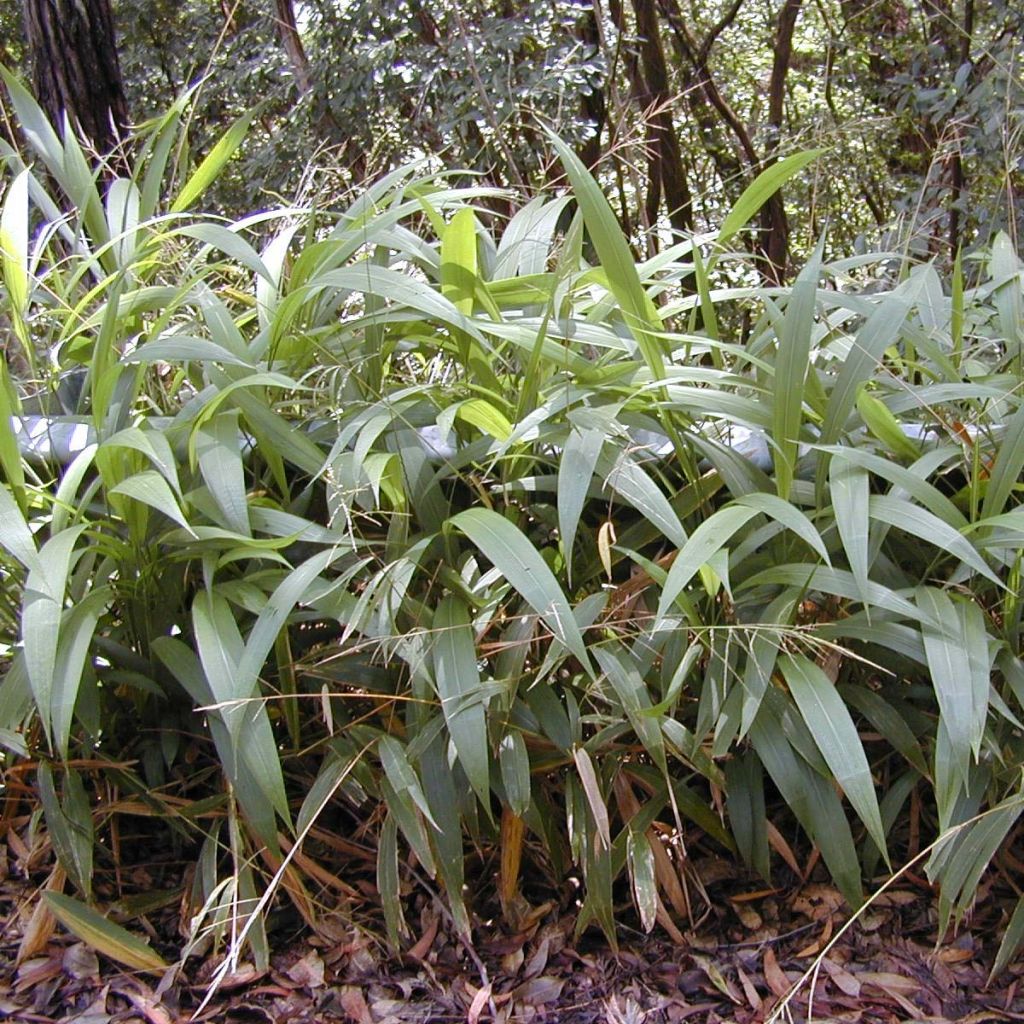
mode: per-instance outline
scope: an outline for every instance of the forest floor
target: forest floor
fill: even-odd
[[[75,1021],[79,1024],[181,1024],[191,1020],[235,1024],[330,1024],[422,1024],[459,1021],[469,1024],[715,1024],[761,1024],[768,1021],[955,1022],[1024,1021],[1024,964],[1015,964],[988,985],[988,977],[1005,914],[1004,899],[983,885],[970,918],[959,931],[938,942],[935,894],[923,878],[910,874],[873,900],[852,927],[842,930],[849,915],[837,891],[815,878],[768,890],[723,861],[702,863],[701,910],[692,927],[669,942],[659,927],[649,936],[622,925],[616,954],[593,928],[575,940],[573,900],[545,904],[522,931],[511,933],[497,921],[477,920],[473,950],[459,942],[436,898],[413,890],[406,904],[411,936],[401,958],[390,957],[373,935],[381,923],[373,919],[369,875],[361,881],[367,900],[361,915],[323,912],[315,937],[286,907],[271,918],[271,966],[262,973],[243,963],[210,995],[210,982],[222,951],[210,951],[161,976],[125,970],[31,910],[46,874],[28,871],[18,838],[0,848],[0,1017],[26,1024]],[[153,946],[171,956],[181,943],[178,915],[183,889],[179,871],[177,887],[168,886],[164,908],[130,922],[134,931],[148,930]],[[120,877],[121,887],[152,895],[163,887],[170,873],[138,865]],[[621,919],[635,919],[627,901]],[[804,976],[818,962],[814,978]]]

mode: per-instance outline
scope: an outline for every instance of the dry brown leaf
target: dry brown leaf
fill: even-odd
[[[781,891],[776,888],[766,888],[757,890],[752,892],[742,893],[729,896],[730,903],[743,903],[761,900],[777,894]]]
[[[242,963],[219,983],[218,988],[223,991],[229,991],[245,987],[264,976],[268,972],[257,969],[252,963]]]
[[[750,932],[755,932],[763,927],[763,919],[759,913],[751,906],[741,903],[733,904],[733,909],[737,917],[743,926]]]
[[[503,973],[510,977],[515,977],[524,963],[525,957],[521,947],[513,951],[502,956],[500,963]]]
[[[755,1012],[760,1010],[763,1002],[751,980],[741,967],[737,964],[736,971],[745,995],[751,1007]]]
[[[856,998],[860,995],[861,984],[857,977],[829,958],[825,958],[822,962],[822,966],[838,989],[846,995]]]
[[[708,957],[692,954],[694,962],[703,972],[716,989],[736,1004],[743,1004],[745,1000],[737,990],[723,974],[715,962]]]
[[[830,940],[832,935],[834,924],[834,917],[826,918],[824,926],[820,935],[808,945],[799,950],[795,955],[799,958],[812,957],[817,955],[820,951],[826,947]]]
[[[77,980],[91,980],[98,981],[100,976],[98,955],[95,951],[84,943],[78,942],[66,947],[62,959],[62,967],[65,973],[70,977]]]
[[[887,991],[898,992],[903,995],[912,995],[918,992],[921,986],[917,980],[903,975],[890,972],[866,971],[858,974],[858,978],[862,984],[872,984]]]
[[[499,875],[499,899],[506,919],[513,927],[517,927],[519,916],[514,910],[516,898],[519,894],[519,881],[523,844],[525,833],[525,823],[507,807],[502,810],[501,824]]]
[[[769,821],[766,826],[767,836],[769,844],[799,879],[803,879],[803,872],[792,849],[775,826]]]
[[[661,926],[673,943],[681,946],[686,944],[686,938],[677,926],[670,916],[659,895],[657,899],[656,920]]]
[[[952,964],[965,962],[974,959],[975,953],[973,949],[964,949],[953,947],[946,947],[938,951],[937,956],[940,961],[947,964]]]
[[[790,991],[792,984],[779,965],[775,954],[770,946],[765,949],[763,957],[763,970],[765,981],[772,993],[780,999],[785,997]]]
[[[338,1002],[345,1013],[354,1024],[374,1024],[373,1018],[361,990],[355,986],[347,985],[342,987],[338,997]]]
[[[313,990],[323,987],[325,983],[325,965],[319,954],[313,950],[300,959],[284,972],[296,985]]]
[[[435,915],[431,915],[427,926],[422,936],[408,951],[408,956],[414,959],[420,960],[424,960],[429,952],[437,935],[439,927],[439,917]]]
[[[541,974],[547,965],[550,949],[550,936],[545,935],[540,942],[536,950],[529,958],[524,969],[524,979],[528,980]]]
[[[112,991],[121,996],[128,999],[132,1004],[144,1017],[148,1024],[176,1024],[176,1019],[166,1007],[162,1005],[158,997],[138,978],[126,978],[124,983],[118,986],[112,986]]]
[[[47,901],[40,898],[35,901],[35,906],[27,924],[24,929],[14,964],[19,965],[44,950],[55,931],[55,918],[48,908]],[[62,892],[66,879],[65,871],[59,865],[55,865],[43,887],[44,891]]]
[[[467,1014],[467,1024],[478,1024],[481,1013],[491,997],[492,986],[489,982],[475,993]]]
[[[544,975],[532,979],[517,987],[513,992],[513,999],[529,1006],[538,1006],[557,1001],[565,984],[565,979],[558,978],[548,975]]]

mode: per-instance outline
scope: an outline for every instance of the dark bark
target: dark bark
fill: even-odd
[[[750,167],[756,167],[759,159],[748,131],[721,93],[712,74],[709,61],[711,49],[720,34],[737,16],[744,0],[736,0],[702,42],[698,42],[690,30],[677,0],[661,0],[661,8],[672,32],[672,39],[677,56],[692,69],[693,87],[685,92],[692,112],[700,127],[705,148],[715,165],[720,177],[727,188],[731,181],[742,179],[743,166],[734,146],[725,138],[720,138],[720,121],[714,117],[715,113],[730,130],[739,144],[743,158]]]
[[[308,58],[299,33],[295,15],[293,0],[276,0],[276,22],[278,33],[290,63],[299,92],[304,95],[312,89],[312,78]]]
[[[691,233],[694,225],[692,201],[673,118],[667,63],[662,45],[655,0],[633,0],[637,32],[640,38],[641,60],[645,93],[641,100],[648,111],[648,143],[651,151],[650,164],[650,187],[647,198],[648,218],[652,224],[656,219],[659,196],[663,197],[672,228],[679,234]]]
[[[951,169],[951,189],[949,215],[949,242],[951,259],[955,259],[961,243],[960,207],[966,184],[962,150],[962,139],[959,131],[957,131]],[[964,0],[964,9],[963,22],[960,35],[958,56],[960,67],[969,66],[973,69],[971,54],[974,25],[974,0]],[[964,82],[964,89],[968,87],[968,82]]]
[[[767,145],[762,170],[775,162],[775,153],[780,143],[785,101],[785,90],[792,57],[793,36],[803,0],[784,0],[777,19],[773,49],[773,64],[768,96],[768,119],[772,132]],[[789,259],[789,226],[782,194],[777,191],[767,201],[760,211],[761,237],[759,247],[762,258],[762,274],[769,283],[781,284],[786,276]]]
[[[38,100],[59,131],[66,114],[73,125],[77,125],[99,153],[106,155],[113,152],[125,136],[128,123],[128,111],[115,41],[113,22],[109,0],[25,0],[24,13],[26,32],[32,56],[34,88]]]
[[[596,88],[581,98],[581,118],[594,126],[594,134],[578,147],[577,154],[587,168],[594,168],[600,160],[602,153],[601,137],[607,113],[607,105],[603,88]],[[595,10],[592,3],[579,23],[578,34],[580,41],[588,51],[598,52],[601,48],[601,38]]]

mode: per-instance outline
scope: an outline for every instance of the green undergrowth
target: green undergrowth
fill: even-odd
[[[556,139],[572,192],[529,199],[506,218],[492,212],[513,198],[402,166],[337,210],[277,206],[234,222],[202,212],[202,195],[245,136],[240,123],[195,167],[179,163],[184,102],[136,137],[131,177],[98,175],[71,134],[55,134],[19,83],[6,77],[27,149],[3,152],[1,325],[6,353],[0,413],[0,633],[9,655],[0,693],[1,756],[35,786],[8,796],[36,809],[59,865],[46,896],[60,921],[124,963],[153,967],[109,909],[111,837],[126,819],[145,817],[153,842],[173,842],[198,864],[182,900],[186,954],[226,943],[265,962],[267,911],[287,902],[315,929],[320,919],[315,830],[355,831],[375,849],[379,912],[393,944],[406,937],[402,898],[419,877],[435,879],[459,933],[473,933],[466,864],[484,852],[496,866],[495,896],[510,928],[531,919],[531,878],[560,891],[571,874],[583,879],[577,930],[596,924],[612,943],[627,891],[643,927],[678,935],[701,909],[686,844],[697,842],[767,878],[788,872],[778,856],[795,821],[852,907],[902,862],[909,805],[927,841],[946,834],[927,860],[944,927],[963,918],[989,862],[1020,816],[1024,666],[1021,660],[1022,266],[1006,237],[944,281],[934,267],[878,252],[826,264],[818,252],[785,288],[757,287],[743,228],[775,188],[814,159],[813,152],[779,163],[750,187],[720,229],[638,262],[595,181]],[[23,460],[10,416],[58,412],[57,384],[76,372],[85,381],[70,413],[90,442],[66,462]],[[1024,925],[1018,911],[1000,956],[1012,955]]]

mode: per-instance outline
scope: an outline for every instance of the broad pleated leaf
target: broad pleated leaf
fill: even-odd
[[[565,169],[611,291],[619,305],[649,369],[656,380],[663,376],[665,364],[659,335],[663,326],[656,307],[642,286],[633,256],[619,223],[600,187],[570,147],[549,132],[549,139]]]
[[[821,753],[837,781],[888,863],[885,839],[874,783],[862,744],[846,705],[833,684],[820,667],[803,656],[786,654],[780,657],[778,663],[793,698]]]
[[[448,520],[473,542],[504,576],[512,586],[534,610],[562,643],[573,653],[585,668],[589,668],[589,661],[581,632],[566,598],[552,572],[540,554],[518,528],[499,514],[488,509],[474,508],[460,513]]]
[[[719,510],[707,519],[694,531],[680,550],[670,569],[664,585],[657,613],[656,629],[660,627],[676,599],[701,568],[720,550],[731,541],[738,531],[757,514],[759,510],[748,506],[732,505]]]
[[[489,754],[485,705],[481,700],[481,682],[473,633],[467,608],[462,601],[450,596],[442,599],[434,615],[435,644],[434,649],[434,672],[436,685],[446,723],[463,770],[486,811],[490,811]]]
[[[73,934],[91,948],[125,966],[142,972],[161,972],[167,970],[169,966],[148,944],[127,930],[102,916],[90,907],[67,895],[50,890],[43,893],[43,897],[54,916]]]
[[[570,579],[572,575],[573,547],[580,518],[592,480],[598,457],[604,443],[604,433],[599,429],[591,428],[583,430],[571,430],[564,446],[558,469],[558,519],[563,551]]]
[[[810,150],[794,154],[774,164],[761,173],[743,192],[721,224],[716,241],[721,245],[725,245],[760,209],[783,185],[821,154],[824,150]]]
[[[836,523],[849,566],[860,593],[862,602],[868,607],[869,574],[869,510],[870,480],[867,471],[851,460],[836,458],[829,463],[830,491]]]
[[[799,447],[799,435],[803,420],[804,382],[811,366],[810,356],[817,284],[821,271],[821,253],[823,242],[819,244],[811,259],[799,275],[791,290],[779,337],[775,371],[772,427],[775,444],[772,454],[775,468],[778,494],[781,499],[789,499]]]
[[[988,662],[987,651],[971,649],[988,643],[983,626],[980,635],[974,630],[974,617],[964,613],[962,602],[956,602],[946,592],[933,587],[921,587],[917,593],[917,603],[929,617],[922,625],[922,634],[929,668],[942,719],[948,734],[956,770],[966,785],[970,759],[979,755],[988,702]]]

